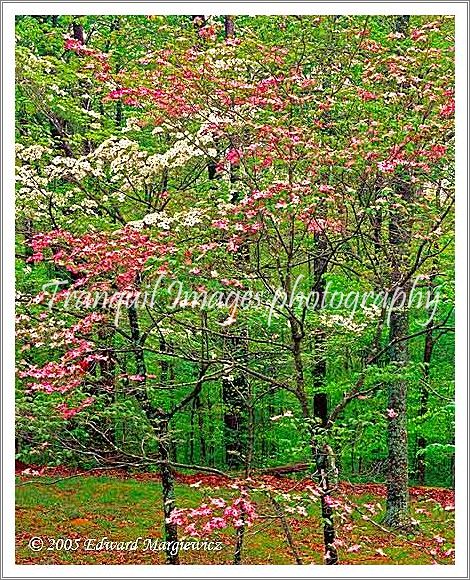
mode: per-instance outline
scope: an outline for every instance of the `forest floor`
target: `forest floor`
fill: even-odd
[[[144,549],[146,538],[162,539],[160,483],[157,474],[131,474],[117,470],[102,475],[96,471],[86,475],[64,468],[51,468],[37,472],[23,471],[17,473],[16,540],[16,563],[21,564],[164,564],[164,552]],[[381,484],[361,484],[341,483],[337,492],[357,507],[352,514],[354,525],[339,532],[344,544],[339,547],[340,564],[454,564],[454,492],[448,489],[423,487],[410,489],[412,516],[416,523],[416,531],[409,535],[389,533],[380,523],[385,505],[385,487]],[[246,531],[242,564],[295,564],[295,560],[287,543],[280,521],[270,516],[272,508],[265,496],[255,492],[253,497],[261,513],[269,517],[261,517]],[[188,475],[178,474],[176,489],[178,507],[195,507],[210,497],[232,498],[231,481],[217,476],[201,474]],[[323,564],[322,532],[319,515],[315,512],[305,516],[286,514],[295,544],[304,564]],[[208,539],[222,542],[220,551],[195,550],[179,552],[182,564],[232,564],[235,536],[232,528]],[[104,539],[126,542],[142,537],[137,550],[85,550],[84,538]],[[263,480],[277,490],[299,492],[312,482],[307,479],[296,480],[286,477],[263,476]],[[29,546],[30,539],[38,536],[45,542],[41,550],[33,551]],[[77,539],[78,549],[68,551],[59,538]],[[367,506],[376,505],[377,513],[371,516]]]

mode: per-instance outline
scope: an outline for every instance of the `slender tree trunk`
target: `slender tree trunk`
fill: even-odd
[[[66,122],[51,113],[50,121],[51,135],[54,138],[58,140],[63,150],[66,157],[74,157],[73,151],[68,140],[68,136],[65,127]]]
[[[175,506],[175,500],[174,479],[172,469],[168,464],[162,463],[161,467],[162,493],[162,498],[164,518],[164,529],[165,541],[170,543],[166,550],[166,558],[167,564],[177,565],[180,563],[178,553],[173,553],[173,548],[178,540],[177,526],[168,521]],[[166,418],[162,416],[157,416],[157,431],[159,435],[159,445],[160,457],[163,462],[170,461],[170,446],[168,432],[168,423]]]
[[[234,562],[233,560],[234,565],[241,565],[242,561],[242,552],[244,540],[245,532],[245,525],[243,522],[243,525],[237,528],[236,537],[236,544],[234,554]],[[244,523],[245,518],[243,512],[241,515],[241,519]]]
[[[226,444],[226,460],[229,467],[242,467],[245,463],[243,456],[247,443],[247,403],[249,396],[249,384],[244,375],[238,373],[232,380],[224,379],[222,383],[224,410],[224,420]],[[228,351],[238,351],[245,363],[247,362],[248,352],[247,340],[241,339],[228,339]],[[240,193],[234,185],[238,180],[237,169],[232,163],[230,167],[231,203],[239,202]],[[234,37],[234,22],[233,17],[225,16],[225,38]],[[240,265],[248,264],[250,259],[249,251],[246,246],[241,246],[239,253]],[[209,179],[215,178],[215,166],[211,164],[208,167]],[[243,327],[238,333],[242,336],[247,336],[247,330]]]
[[[326,371],[325,334],[320,330],[315,337],[315,360],[313,374],[314,397],[313,406],[314,416],[320,423],[314,426],[313,439],[314,459],[317,467],[319,484],[322,491],[321,500],[321,508],[323,521],[324,555],[326,565],[338,565],[338,554],[335,545],[335,532],[331,494],[332,492],[330,482],[331,475],[330,466],[333,459],[331,448],[327,445],[318,446],[316,439],[326,425],[328,417],[328,399],[325,391],[326,387]],[[318,309],[323,302],[325,287],[324,275],[327,269],[327,258],[328,246],[324,235],[320,232],[316,236],[316,254],[313,268],[315,284],[319,298],[317,304]]]
[[[255,426],[254,422],[255,418],[254,411],[254,404],[252,396],[252,392],[250,382],[247,385],[247,396],[246,407],[248,411],[247,442],[245,456],[245,477],[249,479],[251,472],[251,466],[253,457],[254,443],[254,432]],[[242,553],[244,542],[246,528],[245,519],[245,514],[242,507],[241,519],[243,523],[240,527],[237,528],[237,538],[234,556],[234,564],[238,565],[242,563]]]
[[[77,40],[82,44],[85,44],[85,37],[84,28],[82,24],[74,21],[72,24],[73,34],[73,38]],[[88,140],[84,140],[83,145],[83,152],[85,155],[91,152],[92,146],[91,142]],[[90,97],[84,97],[82,100],[82,108],[89,111],[91,102]]]
[[[216,463],[215,462],[215,452],[214,435],[212,431],[207,433],[207,437],[205,445],[206,446],[207,460],[209,466],[214,467]],[[208,417],[212,417],[212,413],[213,407],[211,398],[209,393],[206,400],[207,411]],[[220,418],[218,415],[218,421]]]
[[[230,16],[226,15],[225,17],[224,15],[224,20],[225,38],[232,38],[235,36],[234,21],[234,16]]]
[[[172,552],[178,540],[177,526],[167,521],[175,507],[175,496],[173,472],[169,464],[172,458],[172,448],[169,433],[169,417],[162,409],[154,409],[149,399],[146,387],[146,366],[140,333],[136,308],[132,305],[128,309],[129,325],[134,348],[134,353],[137,372],[144,380],[139,383],[139,387],[136,391],[135,395],[155,432],[158,440],[158,447],[160,458],[162,462],[160,469],[162,485],[162,498],[164,521],[164,529],[165,541],[170,543],[166,549],[166,560],[168,564],[180,564],[178,553]],[[168,363],[162,364],[162,381],[168,378]],[[163,350],[167,345],[163,345]]]
[[[123,118],[122,101],[117,99],[116,104],[115,123],[118,128],[122,127],[122,122]]]
[[[388,388],[388,425],[387,496],[385,523],[392,528],[408,528],[410,523],[408,480],[408,445],[407,420],[407,381],[400,377],[394,382],[390,382]],[[392,262],[391,276],[394,292],[400,288],[404,294],[404,303],[402,308],[393,308],[390,317],[389,341],[396,341],[390,351],[390,362],[395,362],[401,371],[409,361],[408,343],[403,339],[407,336],[409,327],[408,312],[405,304],[408,299],[410,288],[409,281],[402,285],[403,274],[406,268],[406,260],[411,238],[411,226],[401,211],[391,210],[389,229],[390,254]],[[406,207],[412,196],[411,183],[404,181],[396,181],[395,194]],[[410,16],[397,16],[395,24],[396,31],[407,35]]]
[[[396,528],[408,527],[409,521],[408,463],[408,442],[406,420],[407,381],[403,379],[398,379],[394,382],[389,384],[388,393],[388,406],[389,412],[394,414],[388,420],[388,451],[387,474],[387,507],[385,521],[387,525]],[[399,312],[391,315],[390,339],[392,340],[404,337],[408,330],[408,318],[406,313]],[[398,363],[406,364],[408,360],[408,349],[405,341],[395,344],[392,360]]]
[[[74,21],[72,24],[73,34],[73,38],[77,40],[82,44],[86,43],[85,42],[83,25],[79,23]]]
[[[196,404],[196,400],[194,399],[191,406],[190,411],[190,421],[189,444],[189,454],[188,459],[189,463],[194,463],[194,451],[195,429],[195,422]]]
[[[137,374],[143,377],[142,385],[144,385],[146,378],[146,367],[144,353],[141,343],[137,312],[136,307],[133,305],[127,309],[128,311],[129,322],[134,351]]]
[[[385,521],[388,526],[395,528],[407,528],[409,524],[408,459],[407,408],[407,381],[403,378],[399,378],[388,384],[388,450],[387,473],[387,504]],[[391,312],[389,338],[390,342],[394,343],[390,350],[390,362],[395,362],[401,372],[409,361],[408,342],[403,339],[407,336],[409,327],[407,304],[410,288],[409,281],[401,285],[411,236],[410,225],[398,210],[391,215],[389,229],[389,241],[391,249],[392,263],[392,279],[394,291],[401,288],[403,294]],[[395,192],[402,200],[405,205],[411,200],[411,186],[407,183],[401,182],[396,185]],[[402,300],[404,305],[400,308]]]
[[[203,407],[202,400],[199,394],[195,399],[195,403],[197,415],[198,426],[199,436],[199,440],[200,458],[203,464],[207,464],[207,452],[205,435],[204,430],[204,424]]]
[[[338,565],[338,554],[334,544],[335,538],[335,532],[333,516],[333,510],[331,506],[330,465],[332,461],[332,452],[330,447],[326,445],[320,446],[318,442],[321,431],[327,423],[327,401],[325,393],[317,393],[314,398],[313,413],[320,421],[311,428],[310,444],[313,461],[316,467],[317,479],[322,492],[321,501],[321,506],[323,522],[325,565]],[[301,339],[298,333],[298,329],[294,319],[291,319],[291,330],[293,334],[293,351],[297,385],[296,392],[305,420],[310,421],[312,417],[305,390],[301,352]]]
[[[331,449],[325,444],[317,454],[317,468],[319,472],[320,487],[322,492],[321,499],[321,508],[324,525],[323,533],[325,552],[325,565],[334,565],[338,564],[338,554],[334,543],[336,536],[333,517],[333,509],[331,504],[330,469],[330,460],[332,457]]]
[[[331,475],[330,471],[334,466],[334,460],[331,448],[325,444],[318,446],[317,439],[321,431],[326,425],[328,418],[328,401],[326,393],[316,393],[314,397],[314,415],[320,423],[314,427],[313,436],[313,452],[318,474],[319,485],[322,493],[321,498],[321,508],[323,523],[323,529],[325,560],[325,565],[334,565],[338,564],[338,554],[334,543],[336,537],[334,524],[332,502]]]
[[[247,383],[244,377],[240,375],[230,379],[225,379],[222,381],[224,412],[225,441],[226,457],[226,462],[229,467],[234,468],[240,467],[244,464],[243,460],[244,440],[243,433],[246,428],[246,418],[244,417],[245,403],[243,396],[246,393]]]
[[[419,414],[420,420],[420,426],[422,430],[425,415],[428,409],[428,403],[429,393],[428,386],[430,378],[430,364],[434,345],[432,327],[434,321],[430,321],[427,326],[427,331],[425,335],[425,339],[423,359],[424,370],[423,371],[423,378],[421,386]],[[416,471],[418,483],[424,486],[426,476],[425,453],[427,442],[423,434],[421,434],[417,437],[416,444],[417,448]]]
[[[249,400],[247,403],[248,416],[247,439],[247,445],[245,463],[245,478],[250,476],[254,452],[255,436],[255,422],[254,403],[252,399],[251,387],[250,389],[249,396]]]
[[[289,524],[284,511],[282,507],[279,503],[275,498],[271,492],[268,492],[268,496],[272,505],[277,516],[280,520],[288,545],[291,550],[297,564],[302,566],[303,562],[302,557],[296,546],[290,529]]]

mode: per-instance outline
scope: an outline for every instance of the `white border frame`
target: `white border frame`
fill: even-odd
[[[243,2],[125,2],[110,0],[106,2],[2,2],[2,77],[3,81],[2,108],[3,133],[2,138],[2,250],[3,277],[2,286],[2,383],[3,387],[2,426],[2,481],[3,485],[2,530],[3,578],[103,578],[192,577],[196,578],[221,577],[248,578],[252,577],[381,578],[468,578],[468,474],[467,451],[468,422],[467,371],[468,336],[467,315],[468,275],[468,206],[467,201],[468,181],[467,166],[468,152],[468,52],[468,2]],[[196,565],[172,566],[160,565],[16,565],[14,558],[14,497],[15,493],[14,468],[14,336],[14,80],[14,15],[34,14],[191,14],[195,12],[209,14],[242,14],[247,15],[270,14],[419,14],[454,15],[456,23],[456,180],[457,205],[456,214],[456,483],[456,565],[346,565],[341,567],[277,565],[246,566]]]

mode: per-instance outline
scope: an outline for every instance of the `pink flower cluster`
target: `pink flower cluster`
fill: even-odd
[[[173,117],[179,117],[194,114],[198,111],[198,106],[194,104],[189,104],[188,100],[186,97],[187,87],[181,85],[181,78],[176,77],[172,78],[173,85],[171,90],[160,88],[150,88],[146,86],[128,87],[120,87],[111,91],[106,95],[105,100],[122,100],[125,104],[138,107],[145,105],[150,105]],[[184,71],[181,72],[182,76],[188,78]]]
[[[97,50],[84,46],[79,40],[71,38],[67,38],[64,43],[65,50],[69,50],[74,52],[79,56],[86,56],[94,58],[97,61],[96,78],[101,81],[105,81],[109,79],[109,73],[111,69],[109,64],[107,55]]]
[[[380,171],[384,173],[393,173],[398,165],[398,161],[396,160],[386,160],[378,163],[377,166],[379,170]]]
[[[242,239],[238,236],[233,236],[227,243],[226,247],[228,252],[237,252],[242,242]]]
[[[87,397],[76,407],[69,407],[67,403],[62,403],[57,406],[57,409],[63,419],[67,420],[71,418],[85,408],[91,405],[95,401],[94,397]]]
[[[425,153],[426,156],[432,161],[437,161],[442,158],[445,154],[447,150],[447,146],[441,145],[436,144],[438,145],[433,145],[430,150]]]
[[[239,528],[244,525],[251,526],[257,517],[255,505],[249,500],[247,494],[243,493],[242,495],[233,501],[231,505],[226,502],[223,498],[210,498],[209,502],[201,504],[198,508],[175,508],[168,519],[168,523],[183,526],[184,533],[191,536],[204,536],[212,533],[215,531],[229,527]]]
[[[58,265],[64,267],[76,277],[73,283],[74,288],[92,284],[100,284],[89,289],[108,290],[110,282],[105,279],[106,275],[116,281],[117,291],[132,290],[138,276],[143,270],[149,258],[157,256],[163,256],[175,250],[171,244],[152,241],[146,236],[133,228],[127,227],[117,232],[98,232],[77,237],[63,230],[56,230],[49,232],[36,234],[30,243],[34,253],[28,261],[38,262],[45,258],[45,250],[53,248],[55,252],[52,256],[52,261]],[[57,295],[63,297],[64,293]]]
[[[79,40],[71,38],[67,38],[64,43],[64,49],[73,51],[80,55],[93,55],[96,51],[85,46]]]
[[[340,232],[343,230],[343,226],[339,221],[328,218],[314,217],[314,206],[307,208],[298,215],[298,219],[305,224],[308,232],[313,233],[323,233],[327,231],[332,232]]]
[[[427,36],[425,32],[425,31],[418,29],[412,29],[410,33],[410,36],[412,40],[417,41],[423,41],[427,40]]]
[[[235,149],[230,149],[227,153],[225,157],[226,161],[227,161],[235,165],[239,163],[241,158],[241,153],[239,150]]]
[[[199,30],[198,34],[204,39],[214,41],[216,38],[216,30],[214,26],[212,25],[206,25],[208,26],[201,27]]]
[[[440,110],[440,116],[443,117],[448,117],[452,116],[455,112],[455,100],[450,98],[449,102],[442,106]]]
[[[104,316],[96,313],[91,313],[70,328],[61,331],[61,339],[68,347],[58,361],[51,361],[40,367],[32,365],[26,370],[19,373],[20,378],[28,378],[36,380],[28,386],[33,391],[42,391],[48,393],[58,392],[63,393],[69,392],[81,384],[92,363],[96,361],[105,360],[105,356],[95,352],[93,343],[76,335],[80,334],[89,334],[94,331],[97,324],[101,324]]]
[[[378,98],[376,94],[366,90],[362,89],[358,89],[358,93],[362,100],[365,101],[375,100]]]
[[[212,222],[212,226],[215,228],[223,230],[228,230],[229,226],[229,221],[226,219],[217,219],[219,220],[215,220]]]

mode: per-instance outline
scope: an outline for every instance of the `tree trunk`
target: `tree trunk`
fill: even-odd
[[[408,31],[409,26],[410,16],[408,15],[400,15],[396,17],[395,24],[395,31],[406,35]]]
[[[194,27],[195,25],[196,30],[198,30],[206,24],[206,20],[205,15],[192,15],[191,17]]]
[[[195,423],[196,403],[196,399],[194,399],[191,406],[190,411],[190,420],[189,443],[189,452],[187,456],[190,464],[194,463],[194,451],[195,429]]]
[[[406,409],[407,401],[407,382],[402,378],[393,383],[389,383],[388,390],[388,422],[387,500],[385,522],[389,526],[393,528],[408,528],[410,524],[409,507],[408,476],[408,456],[407,419]],[[411,226],[406,220],[406,216],[399,210],[392,210],[389,227],[389,234],[390,254],[392,262],[391,278],[394,291],[401,287],[411,235]],[[390,328],[389,337],[390,341],[397,341],[390,350],[390,362],[395,362],[402,369],[409,361],[409,357],[407,341],[403,339],[407,336],[409,325],[407,308],[404,304],[403,308],[396,308],[392,310],[390,317]],[[409,182],[403,181],[396,181],[395,192],[405,207],[412,197],[412,191]],[[397,16],[395,23],[395,30],[403,34],[407,34],[410,16]],[[402,288],[406,302],[410,288],[409,280]]]
[[[334,565],[338,564],[338,556],[336,548],[334,544],[335,540],[335,530],[333,516],[330,479],[330,469],[332,457],[332,452],[328,445],[318,446],[316,440],[319,431],[325,427],[328,419],[328,402],[326,393],[316,393],[314,397],[314,415],[319,421],[319,425],[314,428],[312,448],[317,469],[319,484],[322,492],[321,499],[321,509],[323,522],[324,550],[325,565]]]
[[[231,379],[223,379],[222,384],[224,411],[224,417],[226,461],[228,467],[233,468],[241,467],[244,464],[243,459],[244,439],[243,434],[246,428],[245,403],[243,396],[247,390],[247,382],[243,376],[239,375]]]
[[[137,312],[135,306],[131,305],[128,309],[128,316],[135,358],[137,375],[143,377],[142,386],[144,386],[146,379],[146,367],[144,353],[141,343]]]
[[[178,540],[177,527],[176,525],[168,522],[172,512],[175,507],[175,499],[174,480],[172,470],[168,464],[162,463],[161,468],[162,492],[162,496],[164,519],[164,529],[165,541],[171,543],[166,549],[166,558],[167,564],[176,565],[180,564],[178,553],[173,553],[173,547],[177,545]],[[170,461],[170,445],[168,435],[168,423],[166,418],[158,415],[157,431],[159,435],[159,451],[162,462]]]
[[[247,445],[247,404],[249,396],[249,384],[244,375],[238,373],[232,380],[224,379],[222,383],[224,410],[224,421],[226,445],[226,459],[228,467],[242,467],[245,463],[243,456],[243,451]],[[243,362],[247,363],[248,349],[246,339],[228,339],[228,350],[232,352],[239,350]],[[234,26],[233,17],[225,16],[225,34],[226,38],[234,36]],[[240,248],[239,255],[240,264],[248,264],[250,259],[249,250],[246,245]],[[230,180],[231,186],[238,181],[237,171],[234,165],[230,165]],[[240,193],[231,187],[230,201],[235,204],[239,201]],[[215,166],[208,165],[209,179],[215,178]],[[238,332],[242,336],[247,336],[247,330],[243,328]]]
[[[246,407],[248,411],[247,443],[246,447],[246,451],[244,459],[245,463],[245,478],[249,479],[251,472],[251,464],[253,456],[254,444],[254,422],[255,418],[254,411],[254,404],[252,396],[251,384],[247,382],[247,396]],[[237,538],[234,556],[234,564],[238,565],[242,563],[242,553],[244,542],[246,528],[245,519],[245,513],[241,505],[241,519],[243,524],[237,528]]]
[[[207,456],[206,441],[204,429],[204,421],[202,400],[199,394],[195,399],[195,405],[197,414],[199,442],[200,459],[203,464],[207,464]]]
[[[407,398],[407,379],[399,378],[394,382],[390,382],[388,388],[388,450],[387,473],[387,504],[385,522],[388,526],[395,528],[407,528],[409,524],[408,457],[407,416],[406,412]],[[390,217],[389,234],[390,251],[392,262],[392,269],[391,276],[394,290],[401,288],[404,294],[403,307],[398,307],[402,299],[398,298],[398,304],[391,310],[389,340],[394,344],[390,349],[390,362],[397,363],[400,373],[409,361],[408,344],[404,339],[407,335],[409,326],[408,311],[405,303],[408,299],[410,288],[409,281],[402,285],[403,274],[408,249],[411,237],[410,225],[400,211],[395,211]],[[396,183],[395,193],[401,198],[405,206],[411,200],[411,186],[405,182]]]
[[[237,528],[236,537],[237,538],[236,543],[234,554],[234,558],[233,565],[241,565],[242,561],[242,550],[244,541],[245,529],[245,523],[243,525]],[[241,518],[244,523],[244,515],[242,511]]]
[[[388,409],[395,416],[388,418],[388,451],[387,474],[387,504],[385,521],[388,526],[396,528],[406,528],[409,524],[408,462],[408,454],[406,417],[407,384],[406,380],[400,379],[395,382],[389,384],[388,393]],[[406,312],[396,312],[391,314],[390,329],[390,340],[401,338],[406,335],[408,328],[408,317]],[[408,348],[405,340],[396,344],[392,357],[393,361],[405,364],[408,360]]]
[[[430,321],[427,326],[427,331],[425,337],[423,360],[424,369],[420,397],[420,401],[419,416],[421,420],[420,427],[423,427],[424,418],[428,409],[428,402],[429,394],[428,385],[430,378],[430,365],[434,343],[431,329],[434,321]],[[417,438],[416,443],[417,447],[416,472],[419,485],[425,485],[426,468],[425,463],[425,451],[427,444],[426,438],[421,433]]]
[[[53,114],[51,114],[50,121],[51,136],[59,141],[60,146],[63,150],[66,157],[74,157],[73,151],[68,140],[68,138],[65,127],[66,122],[57,117]]]
[[[326,425],[328,418],[328,401],[327,394],[323,391],[326,387],[326,371],[325,334],[321,331],[315,335],[315,361],[313,375],[313,385],[315,391],[313,405],[313,413],[320,423],[314,426],[313,439],[314,460],[317,468],[319,484],[322,491],[321,500],[321,507],[323,523],[324,549],[325,565],[338,565],[338,554],[334,544],[335,534],[331,496],[330,475],[330,458],[331,449],[326,444],[319,448],[316,438]],[[317,307],[322,304],[325,290],[324,274],[327,268],[327,254],[328,248],[325,236],[320,233],[316,235],[316,254],[313,267],[315,285],[319,296]]]
[[[230,16],[226,15],[225,17],[224,15],[224,22],[225,38],[234,38],[235,34],[234,25],[234,16]]]
[[[79,23],[74,21],[72,25],[73,31],[73,38],[77,40],[82,44],[85,44],[84,31],[83,25]]]

